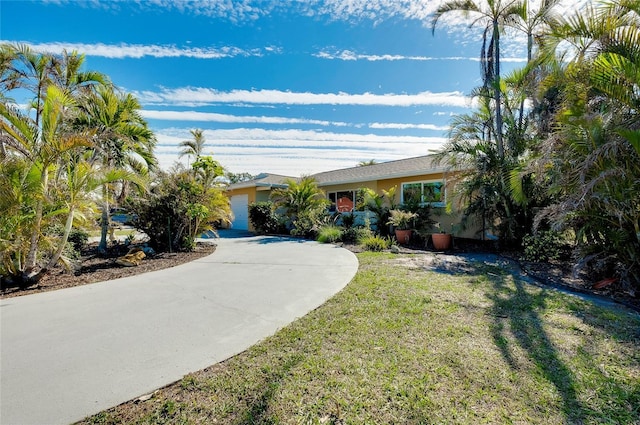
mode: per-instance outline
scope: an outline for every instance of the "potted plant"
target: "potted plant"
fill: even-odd
[[[412,231],[411,229],[412,225],[412,221],[417,217],[417,214],[411,212],[399,210],[390,210],[390,216],[389,220],[387,224],[392,224],[395,228],[395,236],[399,243],[407,244],[410,240]]]
[[[452,236],[450,233],[446,233],[441,227],[440,223],[436,223],[434,226],[440,230],[440,232],[432,234],[432,239],[433,245],[435,250],[439,251],[443,251],[451,249],[452,243]]]

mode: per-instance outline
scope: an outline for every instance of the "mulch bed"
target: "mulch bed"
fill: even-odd
[[[195,260],[211,254],[215,251],[216,245],[208,243],[198,243],[194,251],[190,252],[168,253],[162,253],[145,257],[138,266],[126,267],[116,264],[116,259],[125,252],[117,249],[111,249],[105,257],[97,255],[96,246],[92,245],[83,253],[79,268],[74,271],[68,271],[61,268],[57,268],[47,275],[36,285],[22,289],[16,287],[4,288],[0,291],[0,299],[13,297],[49,291],[132,276],[147,272],[169,268]]]

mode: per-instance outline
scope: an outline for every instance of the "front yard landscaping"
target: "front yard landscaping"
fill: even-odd
[[[83,423],[215,423],[219,424],[316,423],[388,424],[449,423],[518,423],[522,424],[579,423],[639,424],[640,412],[640,315],[625,309],[605,308],[572,296],[534,286],[504,271],[500,264],[472,263],[463,273],[436,271],[426,268],[419,254],[359,253],[360,269],[353,281],[326,304],[239,355],[207,369],[185,376],[182,380],[137,401],[129,402],[86,419]]]

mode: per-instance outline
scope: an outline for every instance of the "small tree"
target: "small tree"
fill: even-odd
[[[281,227],[278,216],[275,212],[275,205],[271,202],[257,202],[249,205],[249,219],[256,233],[263,234],[278,233]]]
[[[130,199],[126,208],[134,215],[133,226],[149,235],[151,246],[160,251],[167,250],[177,250],[188,251],[193,249],[194,241],[198,234],[212,229],[214,225],[220,222],[230,222],[232,216],[228,198],[223,194],[221,189],[206,187],[190,173],[182,171],[168,174],[160,174],[158,182],[144,198]]]
[[[281,208],[288,219],[289,223],[292,227],[291,233],[295,235],[310,236],[321,220],[326,213],[326,209],[329,204],[328,198],[326,199],[323,191],[317,186],[317,182],[311,177],[306,176],[298,181],[291,179],[286,179],[287,188],[277,189],[273,191],[271,197],[277,208]]]
[[[387,191],[383,190],[381,195],[377,193],[373,190],[368,188],[361,188],[364,209],[372,212],[376,216],[376,220],[378,227],[378,232],[384,236],[389,235],[389,228],[384,224],[388,222],[390,214],[390,210],[396,209],[398,205],[395,201],[395,195],[397,190],[397,186],[393,186]]]

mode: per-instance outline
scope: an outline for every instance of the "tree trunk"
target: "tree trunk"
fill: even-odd
[[[66,221],[64,231],[60,242],[58,247],[56,251],[47,264],[42,268],[35,274],[30,275],[28,282],[30,285],[39,282],[48,272],[51,268],[55,267],[61,256],[67,243],[70,233],[72,229],[73,222],[73,218],[75,207],[72,205],[70,208]]]
[[[36,266],[37,259],[38,243],[40,238],[44,204],[44,199],[47,195],[48,177],[48,166],[44,165],[43,166],[41,178],[42,196],[37,202],[36,207],[36,214],[34,220],[33,229],[31,234],[29,251],[25,260],[24,267],[22,274],[22,278],[28,280],[30,275]]]
[[[503,123],[501,102],[500,56],[499,29],[497,21],[494,21],[493,26],[495,45],[494,53],[495,57],[494,94],[496,114],[496,136],[498,155],[500,159],[504,158],[504,148],[502,136],[503,130]]]
[[[98,247],[98,253],[102,254],[106,253],[107,249],[107,236],[109,228],[110,221],[109,212],[108,189],[105,184],[103,187],[103,201],[101,219],[101,236],[100,241]]]

